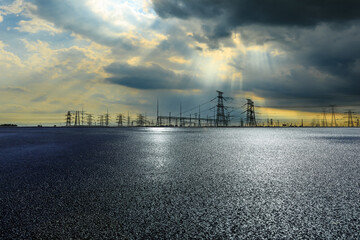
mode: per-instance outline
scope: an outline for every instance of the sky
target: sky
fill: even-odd
[[[139,112],[153,118],[156,114],[156,103],[158,98],[161,115],[178,115],[180,102],[184,111],[217,97],[216,90],[223,91],[228,100],[225,104],[236,109],[240,119],[241,108],[246,102],[246,98],[251,98],[255,103],[259,121],[269,118],[280,119],[308,119],[321,118],[321,111],[329,111],[328,105],[336,105],[339,121],[343,118],[342,114],[349,109],[359,113],[360,99],[360,2],[347,0],[307,0],[299,1],[277,0],[196,0],[136,0],[132,1],[112,0],[0,0],[0,123],[33,124],[65,124],[65,113],[70,110],[84,110],[95,115],[102,114],[109,110],[114,122],[116,113],[129,113],[133,118]],[[211,116],[212,110],[207,111],[217,102],[211,102],[202,106],[202,114]]]

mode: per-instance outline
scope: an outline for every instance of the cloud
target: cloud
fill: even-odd
[[[172,62],[180,64],[186,64],[190,63],[190,61],[185,59],[182,57],[177,56],[173,56],[167,59],[171,62]]]
[[[3,10],[5,15],[10,14],[17,14],[21,13],[24,9],[24,1],[22,0],[16,0],[11,3],[13,4],[4,5],[0,5],[0,9]]]
[[[155,17],[155,13],[148,13],[137,6],[139,3],[135,1],[120,1],[118,2],[106,0],[100,2],[83,0],[76,1],[66,0],[55,0],[51,1],[43,0],[34,0],[33,3],[35,7],[30,9],[32,15],[34,15],[53,24],[56,29],[72,32],[77,38],[90,40],[100,44],[112,47],[114,51],[128,52],[143,48],[155,48],[162,40],[166,39],[166,36],[150,30],[150,26]],[[44,26],[43,22],[32,23],[38,27],[52,29],[51,25]],[[25,21],[20,24],[25,24]]]
[[[310,100],[319,101],[319,97],[327,101],[335,101],[331,99],[337,98],[336,102],[347,101],[342,97],[347,95],[355,102],[360,102],[360,85],[358,79],[360,78],[359,67],[357,64],[360,58],[360,50],[355,47],[360,40],[360,28],[356,25],[345,26],[339,29],[335,29],[326,24],[321,24],[314,28],[309,28],[299,29],[292,33],[291,41],[285,39],[287,37],[279,37],[275,40],[267,43],[271,47],[285,49],[283,56],[273,56],[269,55],[267,62],[272,65],[272,71],[268,70],[263,66],[261,66],[261,71],[266,73],[262,76],[263,80],[257,82],[257,89],[265,89],[269,87],[267,83],[272,76],[276,76],[276,80],[272,81],[272,87],[273,97],[278,93],[287,93],[286,97],[298,98],[302,97],[302,101]],[[248,83],[259,77],[258,69],[245,64],[243,67],[245,76],[244,86],[246,87]],[[255,35],[261,35],[260,31]],[[247,62],[252,61],[248,57]]]
[[[45,102],[47,100],[47,96],[43,95],[44,96],[40,96],[35,98],[30,101],[34,102]]]
[[[360,1],[348,0],[343,1],[335,0],[328,1],[316,0],[295,1],[271,0],[241,0],[237,1],[227,0],[222,1],[214,0],[201,0],[197,1],[183,0],[153,0],[153,6],[157,14],[164,19],[173,19],[173,18],[186,20],[196,24],[196,20],[200,20],[201,29],[193,36],[196,41],[207,44],[210,49],[216,49],[221,47],[219,41],[223,43],[230,38],[233,32],[242,31],[243,27],[257,28],[257,26],[263,26],[270,27],[270,30],[266,29],[265,32],[269,33],[267,41],[274,40],[283,36],[275,35],[276,31],[271,31],[276,28],[286,30],[296,31],[298,28],[311,27],[324,23],[328,24],[332,24],[336,27],[347,25],[354,25],[360,18]],[[253,44],[257,39],[250,39]]]
[[[56,33],[61,33],[61,30],[54,27],[54,24],[40,18],[32,13],[37,10],[37,7],[30,2],[28,2],[21,0],[15,0],[12,4],[0,6],[0,23],[3,19],[2,15],[16,14],[18,18],[19,17],[24,17],[27,19],[18,21],[18,27],[13,28],[21,32],[36,33],[40,31],[48,31],[53,35]]]
[[[8,45],[3,43],[4,42],[0,41],[0,70],[4,68],[7,69],[9,69],[13,67],[18,67],[18,66],[22,67],[23,65],[22,61],[21,60],[18,56],[11,52],[4,49],[9,46]],[[5,70],[4,71],[5,73]]]
[[[273,68],[260,68],[254,64],[248,63],[244,65],[242,87],[241,92],[252,92],[257,96],[265,98],[266,102],[276,105],[295,106],[299,105],[324,106],[331,104],[360,104],[360,99],[359,84],[357,80],[336,75],[325,71],[321,71],[315,67],[305,67],[289,61],[289,64],[281,63],[280,65],[274,64]]]
[[[186,0],[175,1],[153,0],[153,5],[156,12],[162,19],[176,19],[183,23],[190,23],[194,26],[183,24],[191,33],[190,38],[199,43],[206,44],[210,51],[219,50],[224,51],[225,47],[233,48],[232,53],[236,53],[227,65],[236,69],[242,73],[242,79],[241,86],[243,91],[248,91],[275,103],[314,104],[328,102],[347,102],[360,103],[360,50],[356,47],[360,41],[360,1],[323,1],[319,0],[291,1],[277,0],[273,1],[247,0],[234,1],[228,0],[221,1],[213,0],[190,1]],[[240,33],[240,45],[230,41],[235,33]],[[221,84],[225,90],[230,90],[232,85],[228,79]],[[204,47],[198,43],[197,47]]]
[[[25,89],[20,87],[2,87],[1,86],[0,91],[6,92],[19,93],[26,93],[29,91]]]
[[[253,24],[268,25],[303,26],[309,26],[324,22],[342,22],[354,20],[359,18],[360,1],[354,0],[333,0],[329,1],[317,0],[291,1],[277,0],[241,0],[237,1],[227,0],[220,1],[216,0],[200,0],[196,1],[186,0],[153,0],[154,9],[159,16],[163,18],[167,18],[174,17],[183,19],[198,18],[207,20],[212,19],[220,19],[222,22],[218,25],[229,26],[237,26]]]
[[[24,20],[19,21],[19,24],[18,22],[19,27],[17,27],[13,28],[21,32],[23,32],[36,33],[41,31],[45,31],[50,32],[53,36],[55,33],[59,33],[63,32],[59,29],[55,28],[53,24],[48,22],[44,20],[39,18],[33,17],[34,18],[28,21]]]
[[[122,32],[122,29],[116,27],[110,23],[104,20],[92,12],[84,0],[75,1],[65,0],[56,0],[52,1],[42,0],[36,0],[33,2],[37,8],[32,9],[32,13],[52,23],[57,27],[74,33],[91,40],[105,45],[120,46],[131,50],[134,47],[131,42],[116,35],[120,32]]]
[[[105,79],[107,83],[117,84],[133,88],[140,89],[192,89],[201,88],[202,86],[195,77],[189,75],[183,74],[177,74],[171,70],[165,69],[159,65],[153,64],[149,66],[133,66],[125,64],[114,63],[104,68],[106,72],[111,74],[113,76]]]

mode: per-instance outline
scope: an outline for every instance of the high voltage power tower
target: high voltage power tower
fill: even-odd
[[[255,114],[255,110],[254,103],[251,99],[247,99],[246,120],[246,125],[252,127],[257,126]]]
[[[118,114],[117,119],[117,121],[118,127],[122,127],[123,126],[124,118],[123,114]]]
[[[76,111],[75,114],[75,121],[74,125],[76,126],[80,126],[80,111]]]
[[[103,127],[104,125],[104,115],[100,115],[98,118],[99,126]]]
[[[331,125],[329,126],[333,127],[337,127],[335,112],[335,105],[330,105],[331,109]]]
[[[88,126],[92,126],[93,124],[93,115],[91,114],[87,114],[87,124]]]
[[[327,127],[328,126],[326,116],[326,112],[324,109],[322,116],[322,127]]]
[[[224,102],[223,92],[219,91],[217,91],[218,95],[217,97],[218,101],[217,106],[216,125],[217,127],[220,126],[227,126],[227,122],[225,116],[224,109],[224,105],[223,100]]]
[[[108,108],[107,110],[107,114],[106,112],[104,120],[105,120],[105,126],[108,127],[109,126],[110,116],[108,112]]]
[[[356,113],[351,111],[351,110],[347,110],[349,111],[345,112],[347,115],[347,126],[350,127],[354,127],[353,118],[353,114],[354,114]]]
[[[68,111],[66,115],[66,126],[71,126],[72,124],[73,117],[72,112],[75,113],[74,120],[74,126],[79,126],[83,125],[83,116],[84,112],[82,110],[80,115],[80,111]],[[82,117],[79,116],[81,115]]]
[[[67,127],[71,126],[71,113],[69,110],[66,115],[66,125]]]

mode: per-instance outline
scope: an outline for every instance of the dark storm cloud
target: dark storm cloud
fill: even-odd
[[[147,67],[143,66],[131,66],[126,64],[114,63],[105,68],[105,71],[113,75],[112,77],[106,79],[106,82],[125,86],[138,89],[192,89],[201,88],[202,86],[196,81],[191,76],[183,74],[177,74],[172,71],[163,68],[155,64]]]
[[[356,47],[360,41],[360,25],[349,25],[339,28],[335,28],[325,24],[321,24],[313,28],[268,28],[259,26],[255,27],[242,27],[241,31],[242,41],[246,36],[247,45],[253,45],[251,38],[257,46],[265,44],[269,47],[266,52],[249,51],[245,54],[240,54],[228,64],[243,73],[242,90],[252,92],[258,96],[264,97],[266,101],[275,105],[316,105],[326,106],[330,104],[349,105],[360,105],[360,49]],[[276,55],[271,54],[274,49],[281,49],[284,54]]]
[[[109,26],[109,24],[98,17],[89,9],[86,6],[85,1],[81,0],[77,1],[65,0],[33,0],[37,8],[33,12],[33,13],[46,20],[65,30],[71,31],[82,36],[104,45],[113,46],[118,46],[130,50],[135,47],[129,42],[117,37],[108,34],[108,32],[112,32],[115,30],[113,26]],[[118,31],[122,29],[115,29]]]
[[[184,19],[192,18],[209,19],[219,18],[227,23],[222,26],[237,26],[250,24],[273,25],[281,25],[306,26],[315,25],[322,22],[340,22],[358,19],[360,14],[360,2],[356,0],[304,0],[300,1],[278,0],[240,0],[236,1],[230,0],[199,0],[195,1],[191,0],[153,0],[154,9],[160,17],[167,18],[174,17]]]
[[[266,98],[271,103],[289,106],[290,105],[314,105],[345,104],[360,104],[360,100],[359,73],[356,77],[349,77],[345,74],[341,76],[324,71],[320,71],[314,67],[284,66],[280,70],[274,71],[269,70],[261,71],[257,68],[245,65],[243,72],[244,79],[242,86],[242,90],[246,92],[252,92],[256,95]]]
[[[256,66],[251,65],[250,61],[258,61],[256,56],[252,60],[251,55],[241,56],[228,64],[243,72],[243,79],[242,90],[250,91],[271,101],[287,105],[301,102],[305,104],[341,103],[349,103],[360,104],[360,48],[357,47],[360,41],[360,1],[311,0],[299,1],[275,0],[241,0],[237,1],[225,0],[176,1],[154,0],[153,4],[156,12],[161,18],[199,19],[202,26],[202,32],[194,34],[195,40],[207,44],[210,49],[219,48],[219,42],[224,43],[232,31],[239,32],[243,43],[247,46],[256,45],[267,45],[270,49],[279,49],[285,51],[285,57],[268,55],[260,57],[267,59]]]
[[[166,59],[171,55],[177,54],[175,55],[189,56],[194,52],[189,48],[188,43],[189,37],[182,27],[176,24],[168,24],[163,22],[158,19],[151,25],[151,29],[155,31],[160,32],[166,33],[167,39],[161,41],[160,43],[147,58],[153,58],[157,55],[166,54]]]
[[[212,49],[219,48],[219,40],[223,40],[231,36],[231,32],[239,27],[259,25],[261,26],[280,27],[308,27],[317,25],[322,23],[341,24],[360,19],[360,1],[341,0],[327,0],[329,1],[317,0],[291,1],[287,0],[241,0],[237,1],[227,0],[201,0],[197,1],[185,0],[153,0],[154,9],[159,16],[163,18],[171,18],[190,19],[195,18],[203,21],[202,29],[203,33],[194,35],[195,39],[200,42],[205,43]],[[268,40],[276,40],[278,36],[272,34]],[[256,42],[252,38],[251,42]]]

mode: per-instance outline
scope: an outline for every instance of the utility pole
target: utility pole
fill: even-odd
[[[198,119],[198,127],[201,127],[200,114],[200,106],[199,104],[199,108]]]
[[[169,112],[169,114],[168,125],[171,126],[171,112]]]
[[[216,108],[215,107],[213,108],[214,112],[213,115],[214,113],[213,120],[213,125],[215,128],[216,124]]]
[[[182,127],[183,126],[182,121],[182,105],[180,101],[180,127]]]
[[[157,98],[157,119],[156,126],[159,126],[160,125],[159,116],[159,101]]]

